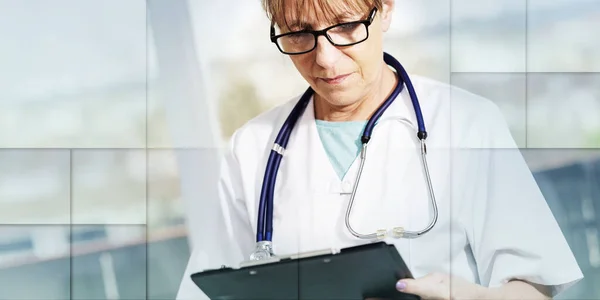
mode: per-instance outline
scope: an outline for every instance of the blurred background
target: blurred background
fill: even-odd
[[[257,0],[213,1],[209,0],[0,0],[0,135],[0,299],[174,299],[192,248],[202,244],[202,238],[192,230],[204,226],[219,226],[220,219],[210,213],[216,203],[214,183],[220,150],[233,131],[252,117],[301,93],[307,86],[291,64],[268,40],[268,22]],[[600,98],[600,40],[594,30],[600,27],[600,2],[596,0],[396,0],[393,27],[386,36],[386,50],[398,57],[410,73],[422,75],[458,86],[497,102],[572,248],[586,278],[559,298],[566,299],[600,299]]]

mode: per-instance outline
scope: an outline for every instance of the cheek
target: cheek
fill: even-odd
[[[377,74],[378,70],[376,67],[378,65],[378,61],[376,55],[371,47],[366,43],[362,43],[354,46],[353,48],[347,49],[346,53],[347,57],[351,60],[358,72],[363,79],[368,81],[373,78]]]
[[[313,59],[312,61],[310,57],[305,57],[300,56],[292,58],[292,60],[294,65],[297,70],[301,75],[303,77],[307,80],[309,81],[313,81],[313,79],[311,76],[311,72],[313,65]]]
[[[354,60],[355,68],[357,68],[357,72],[360,77],[361,82],[367,82],[371,81],[376,74],[376,73],[373,67],[373,62],[367,61],[369,60],[362,60],[356,59]]]

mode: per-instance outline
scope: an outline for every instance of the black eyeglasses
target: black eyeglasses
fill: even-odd
[[[307,53],[315,49],[317,45],[317,38],[322,35],[326,37],[330,43],[336,46],[351,46],[362,42],[368,39],[369,35],[368,27],[372,24],[378,8],[373,8],[366,20],[349,22],[337,24],[318,31],[305,30],[275,35],[275,28],[271,25],[271,41],[276,44],[279,50],[283,53],[289,55],[295,55]]]

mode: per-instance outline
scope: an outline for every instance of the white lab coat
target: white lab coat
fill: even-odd
[[[518,149],[499,110],[492,102],[462,90],[418,76],[411,76],[421,107],[429,136],[427,140],[428,163],[439,211],[439,219],[434,229],[421,238],[411,240],[387,238],[387,243],[394,243],[416,278],[435,271],[449,273],[486,286],[499,286],[515,278],[551,286],[554,296],[583,277],[577,263],[532,175]],[[358,157],[343,180],[339,179],[329,161],[315,126],[312,100],[292,133],[277,179],[274,202],[273,241],[275,254],[288,254],[316,250],[348,247],[368,242],[354,238],[345,228],[344,216],[359,164]],[[234,133],[222,165],[219,185],[222,208],[227,228],[197,228],[207,240],[193,251],[178,294],[178,299],[203,299],[204,295],[189,278],[192,273],[225,265],[237,267],[254,250],[258,204],[267,157],[282,123],[299,97],[257,116]],[[398,122],[398,118],[407,118],[416,126],[416,119],[408,92],[406,88],[384,114],[373,132],[351,219],[354,229],[362,233],[372,233],[378,229],[402,226],[409,230],[417,230],[427,226],[432,215],[415,129]],[[214,246],[226,239],[229,248]]]

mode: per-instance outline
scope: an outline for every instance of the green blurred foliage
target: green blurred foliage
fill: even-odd
[[[266,108],[259,99],[256,89],[252,82],[246,78],[241,76],[232,80],[231,84],[225,90],[220,93],[219,106],[219,117],[221,130],[223,138],[229,139],[233,133],[251,119],[263,112]]]
[[[586,146],[586,147],[591,148],[600,148],[600,129],[596,131],[588,133],[586,139],[585,138]]]

